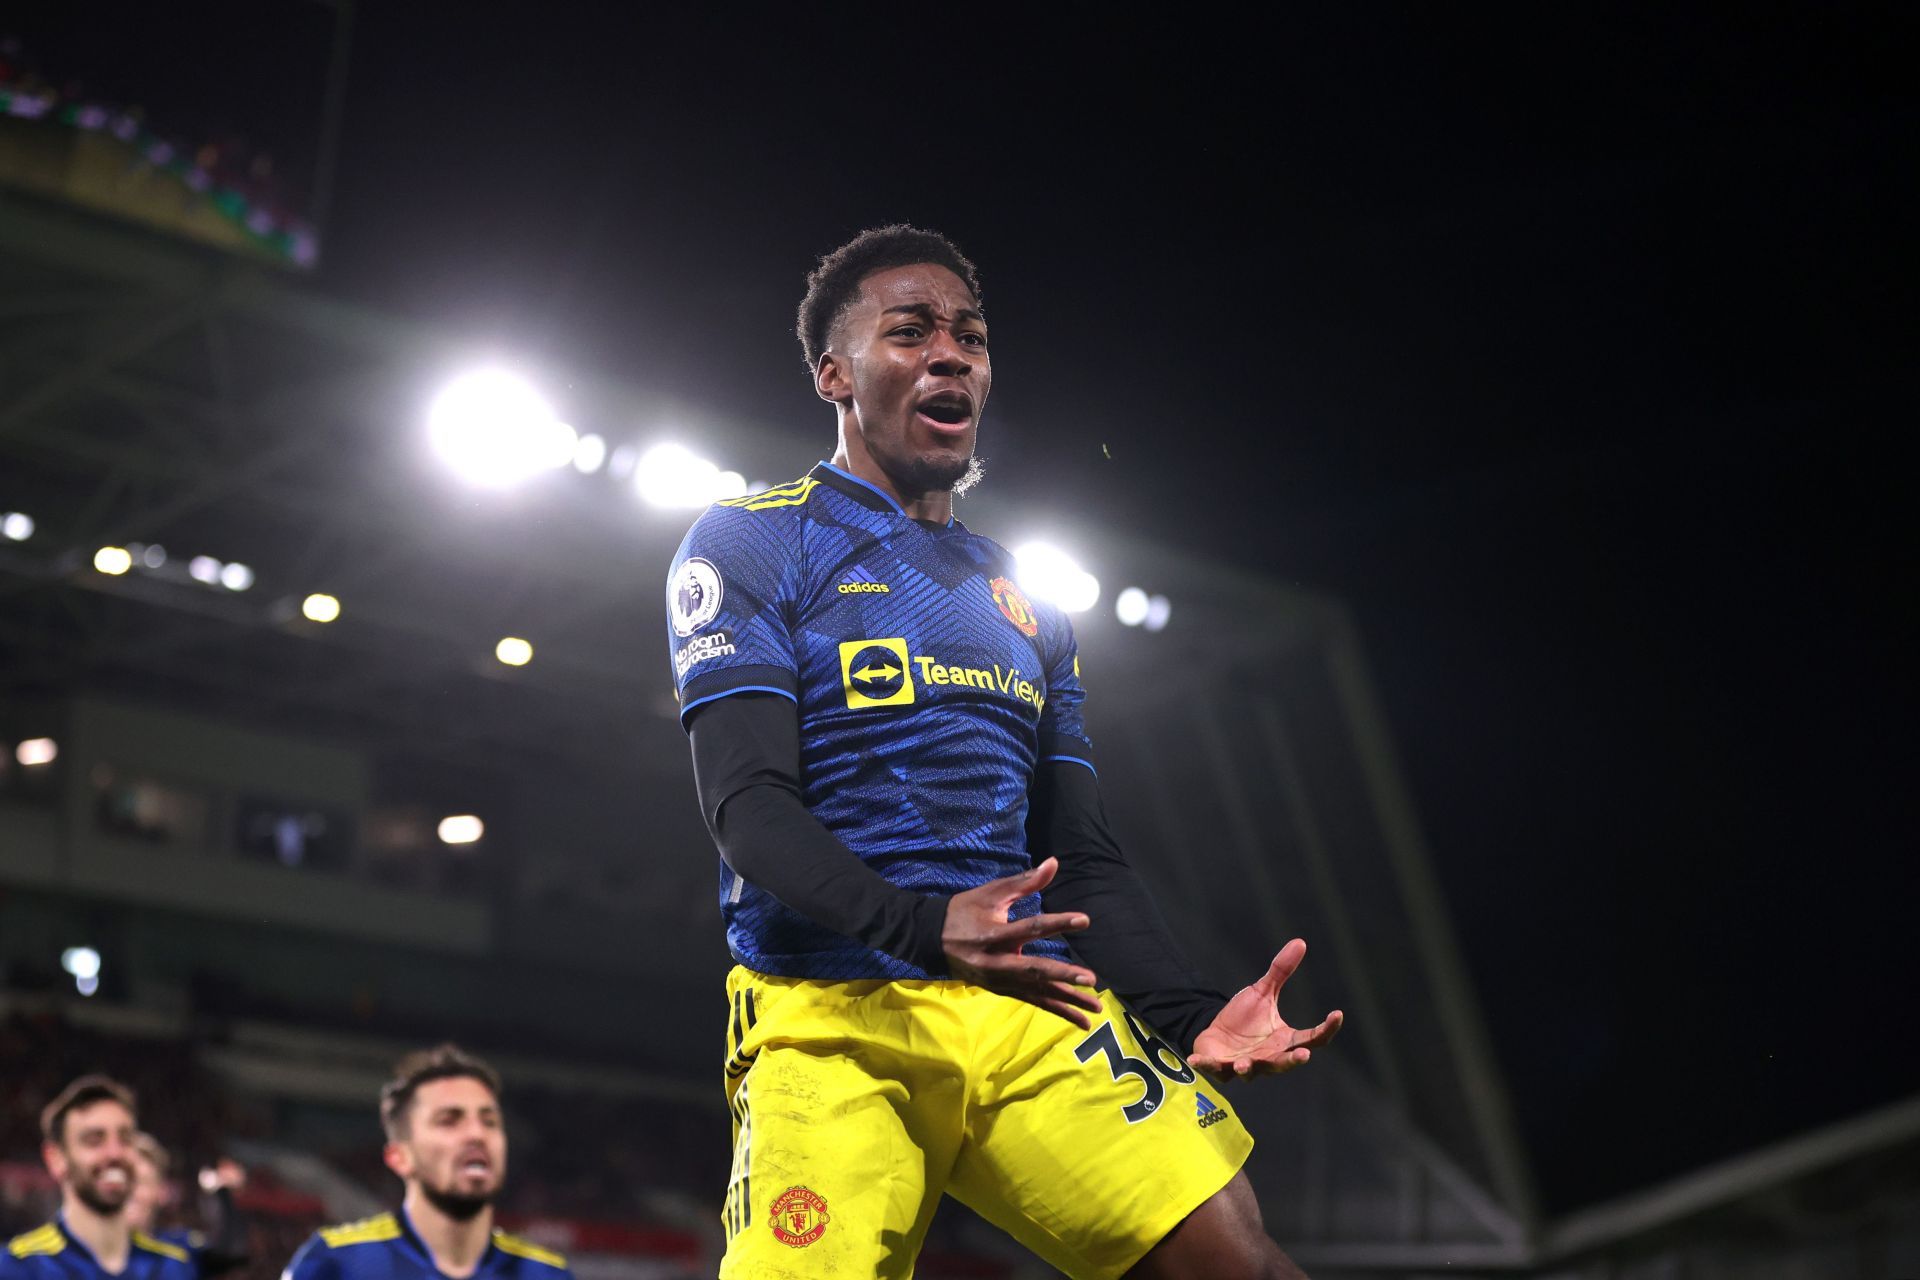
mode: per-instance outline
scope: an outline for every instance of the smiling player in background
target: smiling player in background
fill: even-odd
[[[198,1280],[187,1251],[135,1228],[126,1211],[137,1186],[137,1120],[134,1094],[127,1087],[104,1075],[86,1075],[74,1080],[42,1110],[42,1160],[60,1188],[61,1207],[55,1220],[11,1240],[0,1257],[0,1280]]]

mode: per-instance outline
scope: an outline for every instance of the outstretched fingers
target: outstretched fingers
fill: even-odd
[[[1049,857],[1027,870],[987,882],[980,888],[1004,894],[1010,901],[1044,889],[1056,876],[1059,864],[1057,857]]]
[[[1054,1014],[1073,1024],[1082,1030],[1092,1030],[1092,1021],[1087,1012],[1083,1012],[1086,1006],[1069,1002],[1065,999],[1052,997],[1032,998],[1029,1002],[1046,1011]],[[1091,1012],[1100,1012],[1096,1001]]]
[[[988,988],[1060,1014],[1082,1025],[1081,1020],[1066,1013],[1069,1008],[1098,1013],[1102,1008],[1098,994],[1093,988],[1096,977],[1088,970],[1049,958],[1008,954],[986,958],[980,967]]]
[[[1344,1024],[1344,1013],[1340,1010],[1334,1010],[1325,1017],[1320,1024],[1312,1028],[1296,1032],[1293,1042],[1293,1047],[1321,1047],[1331,1042]]]
[[[1062,913],[1045,913],[1010,922],[995,931],[993,942],[997,945],[1008,944],[1020,945],[1049,937],[1061,936],[1086,929],[1091,921],[1084,913],[1066,912]]]
[[[1293,938],[1277,953],[1265,974],[1254,984],[1256,990],[1269,999],[1277,999],[1279,993],[1305,958],[1307,947],[1303,939]]]
[[[1312,1051],[1304,1046],[1279,1051],[1276,1046],[1262,1046],[1256,1050],[1225,1056],[1199,1054],[1189,1055],[1190,1065],[1214,1075],[1230,1078],[1245,1078],[1262,1074],[1282,1074],[1308,1062]]]

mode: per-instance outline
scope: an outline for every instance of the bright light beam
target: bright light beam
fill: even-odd
[[[324,593],[312,593],[303,600],[301,608],[303,616],[316,623],[331,623],[340,616],[341,606],[338,598]]]
[[[77,992],[83,996],[91,996],[97,992],[102,962],[100,955],[94,948],[81,946],[66,949],[61,956],[62,968],[74,978]]]
[[[1051,601],[1068,613],[1085,612],[1098,602],[1101,588],[1099,581],[1064,550],[1044,542],[1029,542],[1016,550],[1017,575],[1022,586],[1034,595]]]
[[[666,443],[652,446],[635,461],[632,480],[640,497],[650,505],[671,509],[699,509],[721,499],[743,496],[747,491],[745,476],[738,472],[721,469],[717,464],[677,444]]]
[[[460,845],[476,843],[485,835],[485,825],[480,817],[470,815],[454,815],[443,818],[437,826],[437,835],[441,842],[450,845]]]
[[[59,756],[58,745],[54,739],[43,737],[23,740],[16,747],[15,758],[22,767],[30,768],[49,765]]]
[[[603,438],[594,434],[586,434],[578,439],[571,461],[574,468],[582,474],[591,474],[598,471],[606,461],[608,456],[608,446]]]
[[[505,370],[488,369],[461,375],[446,386],[435,399],[428,414],[429,437],[438,456],[467,482],[483,488],[505,489],[540,473],[565,467],[574,460],[579,441],[575,429],[559,420],[554,409],[529,382]]]

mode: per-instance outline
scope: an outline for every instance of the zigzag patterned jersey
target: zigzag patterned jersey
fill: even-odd
[[[1065,614],[1020,592],[1009,552],[957,522],[934,528],[910,518],[885,493],[824,462],[798,481],[711,507],[691,528],[675,557],[668,585],[669,642],[683,716],[713,699],[755,690],[792,698],[800,714],[802,799],[811,813],[880,875],[911,892],[950,894],[1029,867],[1024,830],[1032,772],[1041,759],[1070,760],[1092,768],[1074,636]],[[939,977],[815,925],[721,865],[720,895],[730,949],[739,963],[765,974],[814,978]],[[1066,959],[1065,943],[1052,938],[1029,946],[1032,953]],[[1015,919],[1038,912],[1038,894],[1015,905]]]

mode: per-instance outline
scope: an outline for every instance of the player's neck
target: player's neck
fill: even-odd
[[[431,1254],[438,1270],[456,1280],[473,1275],[490,1245],[494,1214],[490,1204],[468,1219],[458,1219],[438,1210],[415,1184],[409,1188],[403,1204],[411,1225]]]
[[[837,447],[830,464],[879,489],[894,501],[909,518],[943,525],[951,522],[953,515],[953,495],[950,489],[919,491],[903,489],[860,445],[856,435],[843,423]]]
[[[125,1269],[131,1250],[131,1230],[123,1213],[103,1214],[88,1206],[69,1191],[63,1195],[62,1218],[69,1233],[89,1250],[105,1270],[116,1274]]]

